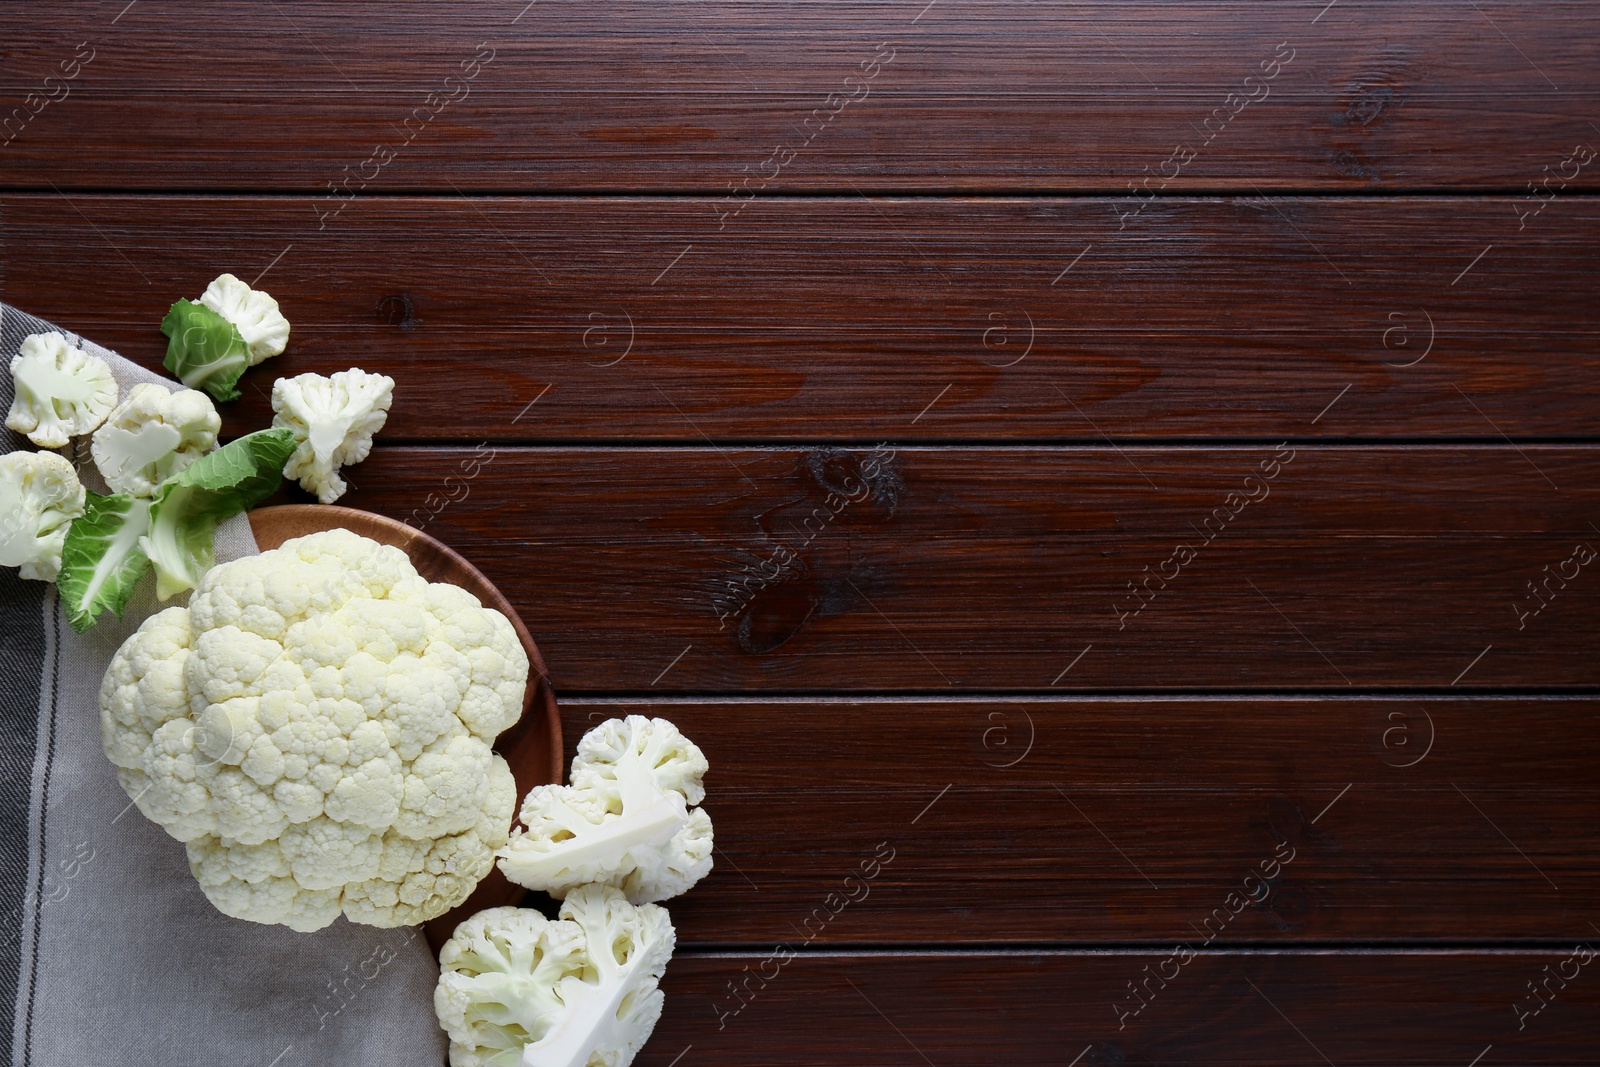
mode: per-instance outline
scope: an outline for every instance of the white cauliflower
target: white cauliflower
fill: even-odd
[[[159,484],[180,473],[214,446],[221,421],[209,396],[190,388],[171,391],[153,382],[135,385],[92,437],[92,458],[111,491],[143,497],[152,495]]]
[[[198,302],[221,316],[236,327],[249,350],[249,365],[253,366],[285,350],[291,327],[281,312],[277,301],[266,292],[254,290],[232,274],[224,273],[210,283]]]
[[[569,786],[547,785],[532,788],[522,803],[520,818],[526,829],[515,828],[508,843],[496,853],[501,871],[513,882],[561,898],[577,886],[601,882],[621,889],[633,903],[667,899],[684,893],[712,869],[713,834],[710,816],[698,805],[705,795],[702,780],[709,766],[702,752],[668,720],[634,715],[601,723],[582,737],[572,764]]]
[[[352,369],[327,376],[309,373],[275,381],[271,401],[275,414],[273,426],[293,429],[299,445],[284,469],[285,476],[296,479],[323,504],[333,503],[348,489],[339,472],[341,466],[363,462],[372,448],[372,436],[385,425],[395,382],[388,376]]]
[[[86,494],[70,462],[54,453],[16,451],[0,457],[0,566],[19,567],[21,578],[52,581],[60,570],[63,544],[72,521],[84,513]]]
[[[170,608],[148,619],[120,648],[105,676],[100,698],[103,744],[124,788],[143,813],[187,845],[191,868],[212,904],[234,917],[314,931],[343,913],[352,921],[384,927],[422,923],[461,903],[492,866],[492,851],[506,841],[516,792],[510,769],[489,744],[520,717],[529,664],[510,622],[459,587],[422,580],[403,552],[341,529],[291,539],[280,548],[217,566],[205,573],[187,608]]]
[[[118,389],[107,362],[72,345],[62,333],[50,332],[25,337],[9,367],[14,379],[14,395],[5,426],[26,436],[41,448],[64,448],[73,436],[89,433],[102,423],[117,401]]]
[[[440,953],[441,976],[435,992],[435,1012],[451,1039],[451,1067],[628,1067],[648,1039],[660,1016],[665,998],[657,986],[676,944],[668,911],[654,904],[630,905],[616,888],[592,884],[575,890],[566,900],[555,922],[534,911],[506,906],[481,912],[462,923]]]

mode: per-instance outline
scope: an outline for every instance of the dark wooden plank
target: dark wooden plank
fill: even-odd
[[[0,197],[0,236],[10,265],[0,280],[5,299],[158,367],[166,343],[156,328],[168,304],[228,268],[271,289],[296,325],[290,352],[250,374],[229,426],[242,431],[265,422],[272,376],[359,366],[394,374],[400,385],[388,439],[962,439],[1078,439],[1122,436],[1589,435],[1600,384],[1600,307],[1593,290],[1600,201],[1559,201],[1520,232],[1509,200],[1452,198],[1157,201],[1119,233],[1115,200],[833,199],[767,201],[720,234],[710,199],[361,199],[323,231],[306,199],[56,196]],[[449,380],[452,403],[417,402]]]
[[[383,448],[353,473],[348,504],[420,523],[476,563],[515,603],[544,650],[558,691],[780,691],[1194,688],[1591,686],[1600,683],[1600,587],[1587,556],[1599,542],[1600,450],[1576,446],[1300,446],[1296,448],[887,448],[880,452],[781,448]]]
[[[1587,938],[1600,885],[1600,703],[1592,699],[1011,699],[987,697],[945,701],[876,699],[563,701],[567,748],[600,720],[632,713],[668,717],[703,748],[711,764],[706,805],[717,831],[716,867],[706,881],[670,907],[686,944],[1193,941],[1197,944]]]
[[[555,0],[471,10],[413,2],[386,5],[384,18],[354,20],[343,3],[213,3],[201,20],[184,8],[145,3],[131,10],[80,0],[39,13],[8,5],[0,29],[5,58],[0,182],[11,185],[145,188],[402,189],[777,189],[1084,189],[1127,194],[1132,184],[1250,192],[1252,184],[1337,189],[1522,188],[1552,172],[1576,142],[1593,143],[1600,84],[1592,55],[1593,10],[1581,0],[1466,2],[1346,0],[1340,4],[1205,2],[1041,4],[1017,0],[955,4],[722,0],[707,4],[608,4]],[[1592,165],[1575,182],[1595,188]]]
[[[1171,952],[1008,955],[967,954],[802,956],[781,963],[765,953],[710,958],[680,955],[667,967],[665,1012],[638,1064],[644,1067],[745,1064],[868,1067],[884,1065],[1036,1065],[1090,1067],[1300,1067],[1327,1062],[1344,1067],[1465,1067],[1469,1064],[1593,1065],[1600,1018],[1600,983],[1594,979],[1593,934],[1576,944],[1536,952],[1204,953],[1178,967]],[[1146,1007],[1137,1015],[1119,1015],[1115,1007],[1138,1006],[1127,986],[1149,981]],[[1527,983],[1543,984],[1537,1001]]]

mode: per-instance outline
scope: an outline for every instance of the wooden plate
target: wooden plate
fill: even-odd
[[[511,622],[530,660],[530,675],[521,720],[498,738],[493,748],[506,759],[514,775],[519,799],[536,785],[561,782],[564,770],[560,719],[545,665],[532,637],[513,607],[483,574],[460,555],[431,536],[391,518],[354,509],[324,505],[285,505],[257,509],[248,514],[257,545],[264,551],[278,547],[291,538],[339,527],[405,551],[420,575],[431,582],[445,582],[463,587],[485,605],[501,612]],[[487,875],[464,904],[427,924],[428,938],[436,952],[461,920],[482,909],[520,903],[527,891],[507,880],[496,867]]]

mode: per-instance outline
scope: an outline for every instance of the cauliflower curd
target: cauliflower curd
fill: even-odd
[[[461,903],[491,867],[494,850],[505,844],[517,795],[511,771],[490,743],[519,719],[530,664],[510,622],[461,588],[421,579],[403,552],[342,529],[289,540],[281,548],[214,567],[202,579],[187,608],[170,608],[148,619],[120,648],[105,676],[100,698],[104,748],[124,789],[144,814],[187,845],[191,869],[209,900],[228,916],[308,931],[327,926],[342,912],[352,921],[385,928],[422,923]]]

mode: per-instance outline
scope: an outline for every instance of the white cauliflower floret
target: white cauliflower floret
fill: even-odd
[[[620,888],[633,903],[667,899],[683,893],[706,875],[712,867],[713,836],[710,816],[696,805],[704,798],[702,779],[709,766],[702,752],[668,720],[634,715],[600,724],[583,736],[573,761],[569,786],[537,786],[526,795],[519,816],[525,828],[515,829],[508,844],[496,853],[501,871],[514,882],[562,898],[575,887],[598,882]]]
[[[101,424],[117,402],[118,389],[107,362],[72,345],[62,333],[50,332],[25,337],[9,367],[14,379],[14,395],[5,426],[27,436],[35,444],[43,448],[64,448],[73,436],[89,433]]]
[[[197,390],[183,389],[171,392],[159,384],[143,383],[133,387],[93,436],[91,450],[95,464],[112,491],[143,497],[152,495],[160,483],[177,475],[214,446],[221,421],[210,398]]]
[[[340,914],[377,927],[421,923],[460,904],[493,865],[493,851],[506,843],[517,795],[510,769],[489,747],[495,736],[459,719],[452,710],[475,685],[514,701],[515,708],[495,708],[489,720],[509,726],[520,715],[529,662],[508,620],[465,594],[433,593],[401,551],[338,529],[294,539],[275,550],[217,566],[206,574],[187,608],[170,608],[148,619],[120,648],[105,675],[100,700],[104,747],[125,790],[144,814],[188,845],[191,868],[208,898],[227,915],[306,930],[323,927]],[[480,648],[450,643],[468,609],[479,613],[499,670],[480,682],[471,665]]]
[[[613,887],[592,885],[573,891],[554,922],[529,909],[506,907],[482,911],[461,924],[440,953],[441,976],[435,991],[436,1015],[451,1038],[450,1063],[456,1067],[627,1067],[643,1047],[661,1014],[664,998],[657,986],[676,944],[668,911],[652,903],[634,907]]]
[[[306,491],[316,494],[321,503],[330,504],[345,493],[347,486],[339,472],[342,466],[363,462],[372,448],[372,436],[385,425],[395,382],[388,376],[352,369],[329,376],[309,373],[275,381],[271,401],[275,414],[273,426],[293,429],[299,445],[283,471],[286,477],[297,479]]]
[[[21,578],[52,581],[60,570],[63,546],[70,523],[84,513],[86,494],[70,462],[55,454],[18,451],[0,457],[0,566],[19,567]]]
[[[103,680],[99,704],[107,756],[116,767],[143,772],[150,740],[157,730],[170,721],[187,719],[190,703],[183,672],[192,642],[189,610],[174,607],[150,616],[119,650],[109,666]]]
[[[327,926],[341,914],[341,896],[339,890],[312,890],[300,885],[289,873],[279,854],[277,864],[269,860],[278,847],[273,843],[256,846],[231,846],[215,837],[207,837],[188,844],[189,865],[207,898],[226,915],[255,922],[282,924],[306,933]]]
[[[367,914],[382,914],[401,919],[400,926],[423,921],[435,915],[433,900],[445,899],[460,903],[493,866],[493,850],[505,843],[516,802],[516,785],[506,760],[494,753],[488,771],[485,796],[474,827],[462,833],[430,841],[407,838],[393,829],[385,836],[383,856],[375,879],[345,888],[345,913],[358,922]]]
[[[249,349],[249,364],[253,366],[285,350],[291,327],[281,312],[277,301],[266,292],[254,290],[232,274],[224,273],[210,283],[198,302],[216,313],[236,327]]]

